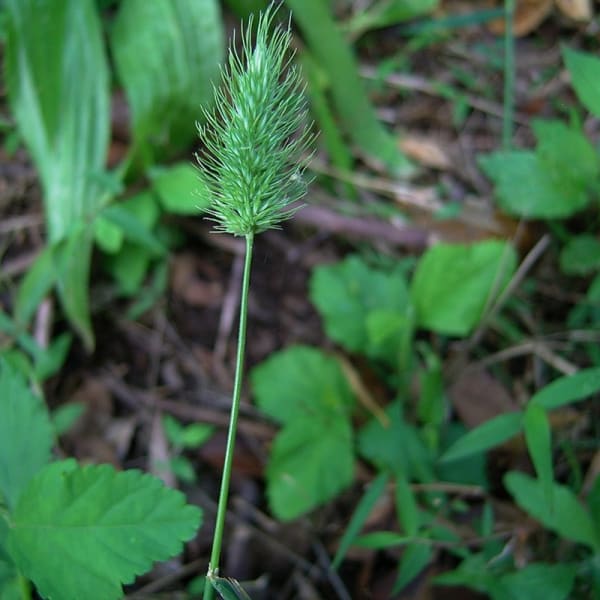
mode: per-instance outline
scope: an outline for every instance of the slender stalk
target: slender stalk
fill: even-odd
[[[238,340],[235,377],[229,426],[222,478],[218,504],[212,550],[207,575],[204,591],[204,600],[212,600],[214,596],[214,590],[210,581],[211,577],[218,575],[221,550],[234,452],[242,385],[246,339],[248,296],[254,237],[254,233],[248,233],[246,237],[246,249],[240,305]]]
[[[512,143],[514,117],[515,107],[515,45],[513,27],[515,7],[515,0],[505,0],[504,4],[505,14],[504,56],[504,87],[503,110],[502,144],[504,150],[510,150]]]

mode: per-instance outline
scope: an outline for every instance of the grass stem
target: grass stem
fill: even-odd
[[[515,104],[515,53],[514,26],[515,0],[504,0],[505,18],[504,53],[504,87],[503,110],[502,144],[504,150],[509,150],[512,145]]]
[[[234,452],[243,376],[246,337],[249,287],[254,235],[251,233],[246,236],[246,250],[241,294],[236,368],[229,427],[221,485],[218,503],[213,543],[204,592],[203,600],[214,600],[214,589],[211,583],[211,577],[218,576],[220,556],[222,543]]]

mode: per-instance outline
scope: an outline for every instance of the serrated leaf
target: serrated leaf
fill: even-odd
[[[8,42],[6,48],[6,71],[10,104],[20,130],[39,172],[43,187],[47,227],[51,243],[63,239],[73,222],[91,219],[103,198],[105,188],[98,179],[104,169],[109,137],[109,81],[100,23],[94,2],[90,0],[46,0],[42,8],[37,0],[6,0],[5,5],[8,16]]]
[[[195,137],[194,122],[201,118],[201,107],[211,101],[213,95],[211,83],[217,76],[224,49],[224,37],[219,5],[216,0],[124,0],[121,4],[112,30],[111,43],[118,75],[125,89],[133,118],[133,131],[136,144],[175,148],[182,148]]]
[[[563,537],[588,546],[597,552],[600,551],[600,542],[593,522],[589,514],[574,494],[568,487],[554,483],[552,493],[554,501],[552,507],[545,501],[543,484],[539,481],[519,472],[508,472],[504,478],[504,483],[518,505],[531,516],[542,523],[546,527],[556,532]]]
[[[469,245],[459,244],[441,244],[431,247],[423,256],[417,266],[411,285],[411,298],[415,307],[417,322],[421,326],[446,335],[467,336],[479,322],[486,306],[491,301],[492,296],[500,293],[516,269],[516,254],[512,246],[504,242],[490,240]]]
[[[527,218],[565,218],[583,209],[589,202],[588,190],[599,174],[599,163],[598,156],[593,147],[580,131],[570,127],[559,121],[547,121],[535,120],[532,126],[539,142],[534,152],[518,150],[496,152],[479,158],[479,162],[486,175],[494,182],[498,200],[503,209],[511,214]]]
[[[594,236],[587,234],[582,234],[576,236],[569,240],[562,249],[560,255],[560,266],[563,273],[571,275],[587,275],[600,268],[600,241]]]
[[[332,565],[333,569],[337,569],[342,562],[348,550],[364,525],[372,510],[383,494],[386,486],[389,480],[389,475],[385,473],[380,473],[369,485],[367,490],[358,503],[339,543]]]
[[[362,352],[380,358],[385,357],[389,350],[389,340],[381,336],[380,323],[384,319],[389,326],[395,314],[398,318],[391,331],[396,333],[396,346],[402,341],[401,326],[405,321],[409,305],[407,285],[401,272],[387,273],[370,267],[358,256],[350,256],[336,265],[317,267],[313,272],[310,282],[310,297],[322,316],[328,336],[349,350],[355,352]]]
[[[593,114],[597,117],[600,117],[600,60],[592,54],[573,50],[567,47],[563,46],[562,51],[566,65],[571,77],[571,81],[577,95],[582,104]]]
[[[53,432],[46,408],[42,400],[31,392],[22,375],[3,359],[0,363],[0,495],[4,497],[7,505],[10,509],[14,508],[21,494],[31,479],[50,459],[50,453],[53,442]]]
[[[523,417],[521,411],[499,415],[485,422],[471,430],[461,437],[449,447],[439,460],[445,462],[457,460],[474,454],[481,453],[503,443],[521,431]]]
[[[154,190],[159,198],[161,205],[166,211],[176,214],[197,215],[203,212],[211,203],[210,189],[200,176],[198,169],[186,163],[181,163],[165,169],[154,169],[151,173]]]
[[[34,582],[41,595],[54,600],[71,600],[75,598],[86,598],[90,600],[116,600],[122,597],[121,584],[132,582],[136,576],[149,570],[153,562],[166,559],[181,551],[182,543],[192,538],[200,522],[202,512],[196,507],[186,505],[183,494],[164,486],[158,479],[135,470],[120,472],[108,465],[78,467],[73,461],[64,461],[47,466],[30,481],[11,516],[11,528],[9,536],[9,552],[21,571]]]

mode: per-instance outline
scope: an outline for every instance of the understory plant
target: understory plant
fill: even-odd
[[[310,281],[310,296],[323,320],[325,332],[347,355],[307,346],[292,346],[274,354],[250,372],[257,406],[282,426],[272,444],[266,471],[266,490],[271,511],[281,520],[291,521],[334,499],[355,481],[355,464],[360,459],[371,465],[375,474],[341,536],[332,564],[338,568],[353,545],[399,557],[394,593],[399,593],[443,551],[459,562],[457,568],[438,577],[438,584],[465,585],[489,594],[495,600],[512,600],[521,596],[567,599],[575,588],[598,593],[597,579],[600,544],[599,476],[586,494],[577,484],[569,486],[556,468],[554,456],[565,445],[551,424],[565,408],[600,392],[600,367],[596,366],[559,378],[534,393],[523,407],[490,419],[470,430],[449,419],[452,410],[442,366],[452,339],[469,338],[485,323],[497,332],[502,332],[498,306],[516,269],[516,253],[507,242],[485,241],[472,244],[439,244],[429,249],[416,263],[351,255],[338,264],[316,266]],[[548,551],[534,557],[522,568],[498,534],[502,527],[486,468],[488,453],[522,434],[535,476],[513,469],[504,474],[503,485],[515,504],[531,517],[549,540]],[[385,496],[393,499],[398,528],[364,532],[368,519]],[[472,548],[453,524],[463,520],[470,510],[464,496],[471,494],[481,499],[482,515],[473,521],[473,534],[482,540]],[[561,565],[551,553],[553,535],[561,540]],[[392,394],[387,405],[371,390],[383,387]],[[368,378],[377,384],[368,386],[362,374],[366,362]]]
[[[216,93],[216,110],[206,113],[206,125],[199,126],[199,134],[205,149],[199,159],[201,184],[210,190],[211,204],[207,212],[216,223],[216,230],[245,238],[246,250],[241,295],[236,369],[227,442],[212,550],[207,575],[204,598],[208,600],[214,597],[214,590],[225,592],[225,587],[235,585],[219,576],[219,565],[241,394],[246,332],[248,297],[254,236],[274,227],[294,213],[295,207],[290,205],[305,195],[306,185],[302,178],[304,167],[296,161],[310,147],[311,135],[306,121],[307,113],[300,73],[290,60],[291,30],[275,24],[275,10],[267,9],[258,18],[255,24],[251,16],[241,36],[241,53],[231,50],[226,68],[222,72],[222,86]],[[252,33],[255,25],[256,31],[254,43]]]
[[[34,596],[30,581],[41,598],[60,600],[86,598],[93,600],[117,600],[123,596],[122,584],[128,584],[151,568],[153,562],[167,559],[181,552],[183,543],[194,537],[202,517],[200,509],[186,504],[183,493],[167,487],[157,478],[137,470],[118,471],[111,465],[82,465],[72,459],[54,460],[55,433],[44,401],[32,392],[23,376],[6,361],[0,361],[0,529],[0,597],[4,600],[29,600]]]

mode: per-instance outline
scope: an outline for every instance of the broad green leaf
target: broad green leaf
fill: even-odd
[[[335,359],[314,348],[295,346],[275,354],[252,370],[251,381],[257,404],[263,411],[285,425],[274,441],[267,471],[267,488],[271,509],[278,518],[286,520],[293,519],[331,498],[352,482],[354,460],[352,444],[352,429],[348,415],[355,400],[339,365]]]
[[[553,486],[554,478],[553,474],[551,429],[547,412],[542,406],[535,402],[530,402],[525,411],[523,418],[523,425],[525,437],[529,453],[535,468],[536,473],[542,487],[544,496],[544,500],[547,505],[553,507]]]
[[[146,248],[133,243],[125,242],[119,254],[106,256],[104,261],[104,265],[108,272],[112,275],[119,285],[119,289],[122,294],[129,296],[136,294],[140,289],[143,283],[154,256]]]
[[[50,453],[53,442],[53,431],[44,402],[32,393],[21,374],[3,360],[0,363],[0,494],[10,509],[14,508],[23,490],[37,471],[46,465],[50,458]]]
[[[25,275],[21,281],[18,288],[15,302],[14,317],[18,324],[23,327],[27,326],[38,307],[44,298],[52,289],[56,280],[56,273],[53,260],[51,247],[47,247],[38,255],[33,263],[28,269]]]
[[[339,543],[332,565],[334,569],[338,568],[342,562],[348,550],[359,533],[376,504],[380,499],[384,492],[389,480],[389,476],[385,473],[380,473],[369,485],[367,490],[357,505]]]
[[[14,116],[39,173],[43,188],[47,228],[50,242],[62,240],[74,222],[91,220],[105,197],[105,187],[101,180],[105,165],[109,134],[109,79],[100,23],[94,2],[90,0],[43,0],[8,0],[4,3],[8,17],[8,36],[6,50],[6,73],[9,98]]]
[[[354,475],[354,456],[351,424],[348,418],[331,412],[306,415],[286,425],[276,437],[273,443],[266,473],[267,479],[267,493],[271,509],[275,516],[282,520],[290,520],[298,517],[313,509],[319,505],[330,500],[352,483]]]
[[[563,45],[562,51],[565,62],[571,78],[571,82],[580,101],[587,109],[597,117],[600,117],[600,59],[592,54],[573,50]]]
[[[560,267],[563,272],[570,275],[587,275],[600,268],[600,241],[594,236],[587,234],[581,234],[570,239],[560,252]]]
[[[513,151],[501,151],[480,157],[480,165],[488,177],[494,182],[499,203],[508,213],[527,218],[565,218],[583,209],[589,201],[589,189],[599,174],[599,164],[598,155],[590,143],[580,131],[559,121],[549,121],[535,120],[532,125],[538,141],[535,152],[519,150]]]
[[[355,399],[336,359],[317,349],[304,346],[292,346],[286,350],[276,353],[252,370],[251,377],[252,388],[259,408],[282,424],[293,424],[310,420],[324,416],[346,420]]]
[[[93,233],[90,228],[82,224],[75,224],[63,239],[54,245],[52,250],[57,278],[57,289],[64,310],[69,319],[83,340],[88,350],[93,349],[94,339],[90,315],[88,290],[93,241],[92,237]]]
[[[383,126],[378,120],[359,75],[356,58],[332,17],[329,3],[318,0],[287,0],[287,4],[292,11],[294,19],[303,33],[312,56],[327,75],[329,82],[333,103],[345,130],[355,144],[366,154],[385,164],[389,169],[398,174],[405,174],[413,170],[408,161],[400,151],[396,139]]]
[[[118,225],[101,215],[94,221],[94,238],[99,248],[105,252],[115,254],[121,249],[125,235],[123,229]]]
[[[421,326],[446,335],[466,336],[476,327],[493,296],[500,293],[516,269],[516,253],[508,243],[491,240],[468,245],[458,244],[441,244],[431,247],[423,256],[417,266],[411,285],[411,296],[416,312],[417,323]]]
[[[597,552],[600,552],[600,542],[593,522],[589,514],[574,494],[568,487],[555,483],[553,485],[553,505],[551,506],[546,502],[542,483],[520,472],[510,472],[505,475],[504,480],[505,485],[519,506],[531,516],[539,521],[546,527],[554,531],[565,538],[588,546]]]
[[[23,595],[19,579],[19,573],[11,558],[8,554],[6,548],[6,542],[9,530],[6,522],[4,518],[0,518],[0,597],[4,600],[23,600]]]
[[[553,410],[584,399],[600,391],[600,367],[595,367],[584,369],[572,375],[567,375],[555,380],[540,390],[531,398],[531,402],[535,402],[547,410]]]
[[[185,504],[185,497],[178,491],[165,487],[158,479],[135,470],[120,472],[108,465],[78,467],[73,461],[64,461],[47,466],[29,482],[11,516],[11,528],[9,536],[9,552],[23,574],[33,581],[41,595],[58,600],[81,598],[92,600],[116,600],[122,596],[121,584],[133,582],[135,576],[148,571],[155,561],[164,560],[180,552],[183,542],[192,538],[200,522],[200,509]]]
[[[556,564],[532,563],[515,572],[504,575],[500,578],[500,584],[510,600],[520,600],[526,598],[530,600],[569,600],[577,571],[577,565],[571,564]]]
[[[158,221],[160,214],[156,199],[151,192],[143,192],[120,203],[111,205],[101,212],[101,216],[121,229],[126,240],[134,243],[156,256],[164,255],[166,250],[162,243],[154,236],[153,230]]]
[[[522,425],[522,413],[519,411],[500,415],[485,422],[470,431],[461,437],[449,447],[439,460],[445,462],[457,460],[474,454],[481,453],[501,444],[508,440],[520,432]]]
[[[390,345],[386,335],[390,331],[395,334],[395,340],[397,347],[402,339],[401,333],[409,306],[407,286],[404,277],[400,272],[386,273],[370,267],[358,256],[350,256],[343,261],[334,265],[316,267],[310,281],[310,296],[323,318],[325,329],[329,337],[353,352],[362,352],[381,359],[389,351]],[[379,325],[383,318],[387,327],[384,333]]]
[[[124,87],[132,114],[134,139],[138,146],[176,149],[185,147],[195,136],[194,122],[202,117],[201,107],[211,101],[213,96],[212,83],[216,78],[224,49],[224,38],[219,3],[214,0],[124,0],[120,4],[110,40],[119,78]]]
[[[386,413],[389,418],[389,425],[384,425],[376,418],[371,419],[361,430],[358,436],[358,449],[361,455],[381,469],[386,469],[393,474],[400,473],[410,480],[429,481],[434,479],[431,455],[415,427],[406,423],[402,413],[402,408],[399,402],[395,402],[386,407]]]
[[[157,195],[164,210],[174,214],[197,215],[201,214],[211,203],[210,190],[200,176],[199,171],[189,164],[181,163],[171,167],[151,170],[151,175],[153,182],[153,188]]]
[[[431,545],[419,543],[410,543],[405,548],[400,559],[398,573],[392,592],[395,595],[404,589],[431,561],[434,555],[434,551]]]

